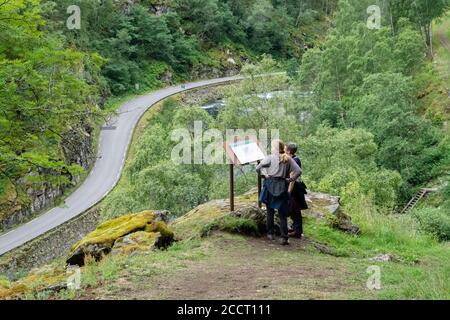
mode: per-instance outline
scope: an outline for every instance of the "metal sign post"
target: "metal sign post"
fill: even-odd
[[[234,211],[234,164],[230,164],[230,184],[229,182],[230,188],[230,210],[233,211]]]
[[[262,178],[260,174],[258,174],[258,208],[261,208],[262,206],[262,204],[260,200],[259,201],[260,197],[262,188]]]

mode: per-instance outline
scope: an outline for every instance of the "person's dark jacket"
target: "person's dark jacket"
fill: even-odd
[[[295,182],[294,187],[291,196],[295,201],[296,202],[295,206],[299,209],[304,210],[308,209],[307,202],[306,204],[305,194],[307,194],[307,187],[304,182],[300,179],[296,181]],[[301,159],[297,156],[296,155],[291,158],[298,164],[298,165],[301,169],[302,167]]]

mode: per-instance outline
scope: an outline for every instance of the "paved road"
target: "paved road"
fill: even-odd
[[[232,77],[201,81],[193,83],[189,83],[184,86],[175,86],[163,89],[156,92],[141,96],[130,101],[121,106],[118,117],[104,126],[100,134],[97,159],[95,165],[81,186],[77,189],[67,198],[63,207],[57,207],[52,209],[29,222],[0,236],[0,255],[20,246],[81,214],[104,198],[118,182],[121,174],[129,144],[132,136],[133,130],[140,118],[147,109],[161,100],[174,94],[190,89],[243,79],[239,76]]]

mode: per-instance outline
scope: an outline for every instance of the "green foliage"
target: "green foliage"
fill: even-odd
[[[78,0],[75,4],[70,0],[57,0],[53,2],[47,2],[42,6],[44,17],[48,22],[44,30],[62,35],[68,44],[85,51],[96,52],[108,59],[102,71],[107,84],[104,93],[122,94],[133,89],[137,83],[142,87],[153,88],[157,87],[158,83],[145,81],[149,65],[156,61],[163,62],[167,67],[167,71],[171,70],[184,75],[195,66],[199,64],[210,64],[204,52],[212,48],[224,49],[230,47],[243,48],[242,52],[250,51],[247,55],[268,53],[283,58],[298,56],[297,44],[291,42],[290,37],[298,32],[298,26],[311,24],[323,14],[330,14],[335,4],[335,0],[320,4],[315,1],[304,1],[300,3],[289,1],[250,0],[240,3],[234,0],[177,0],[159,3],[162,7],[159,13],[157,6],[145,0],[134,1],[131,5],[124,1],[107,0],[103,1]],[[69,30],[64,26],[67,18],[66,8],[72,4],[80,6],[82,17],[81,30]],[[159,81],[162,73],[154,73]]]
[[[139,186],[135,191],[137,201],[146,207],[151,208],[169,208],[173,213],[178,214],[189,211],[192,208],[206,201],[207,187],[201,175],[195,172],[192,172],[181,166],[168,161],[159,163],[140,172],[136,178],[135,184]]]
[[[9,288],[11,283],[9,279],[5,276],[1,275],[0,278],[0,288]]]
[[[272,53],[272,54],[281,55],[286,53],[289,36],[289,27],[293,24],[293,20],[287,13],[285,7],[274,8],[271,1],[256,1],[250,10],[250,14],[246,19],[245,24],[250,44],[259,52]]]
[[[415,187],[431,180],[442,173],[448,161],[449,145],[440,130],[419,114],[420,102],[417,98],[417,92],[430,84],[415,79],[424,72],[428,72],[425,57],[425,46],[420,35],[410,18],[400,15],[397,20],[395,34],[385,26],[379,30],[369,30],[359,16],[366,2],[342,1],[336,16],[336,27],[331,29],[321,50],[312,50],[305,54],[299,80],[302,88],[315,91],[315,100],[314,115],[318,120],[315,125],[325,122],[336,128],[361,128],[373,134],[377,149],[374,155],[377,165],[386,169],[399,172],[404,180],[400,193],[400,198],[403,202],[410,197]]]
[[[440,241],[450,241],[450,206],[444,206],[439,208],[422,208],[414,210],[412,213],[413,216],[417,221],[421,230],[434,236]]]
[[[204,225],[200,231],[201,237],[205,237],[210,235],[213,230],[218,230],[233,233],[246,235],[257,236],[260,234],[259,229],[256,222],[252,219],[227,216],[221,219],[217,219],[209,223]]]
[[[396,203],[397,192],[402,179],[398,173],[381,168],[376,165],[377,147],[373,140],[373,135],[361,129],[354,129],[340,130],[327,127],[319,127],[315,135],[300,141],[300,149],[305,171],[304,179],[308,182],[311,189],[339,195],[349,194],[349,198],[343,197],[342,201],[345,206],[352,198],[351,194],[362,194],[380,208],[392,208]]]
[[[366,93],[361,96],[355,104],[356,106],[350,110],[349,117],[355,125],[363,127],[374,133],[375,140],[379,146],[379,150],[376,161],[381,165],[392,170],[396,170],[401,173],[406,183],[404,194],[408,195],[408,188],[429,181],[440,173],[439,169],[447,160],[448,146],[439,130],[426,120],[417,115],[415,105],[410,102],[414,100],[410,90],[413,86],[410,80],[398,74],[377,74],[366,78],[361,90]]]
[[[196,34],[204,42],[218,43],[225,40],[223,39],[228,36],[237,40],[242,40],[243,36],[243,32],[239,28],[238,20],[233,15],[227,3],[216,0],[174,0],[173,7],[179,16],[179,17],[187,34]]]
[[[416,232],[414,225],[410,220],[406,219],[399,221],[388,216],[378,215],[370,215],[371,221],[366,220],[365,225],[356,212],[352,217],[355,222],[361,225],[363,232],[358,236],[348,235],[330,227],[326,221],[319,223],[305,219],[305,234],[314,239],[331,247],[338,256],[355,257],[353,256],[373,257],[378,254],[383,253],[389,253],[396,256],[398,260],[404,263],[414,264],[422,256],[427,255],[430,249],[436,246],[436,242],[431,238]]]
[[[0,100],[0,174],[14,182],[25,174],[32,172],[27,182],[34,183],[47,182],[60,185],[67,184],[71,176],[81,174],[81,168],[65,162],[61,154],[60,147],[64,134],[94,120],[101,112],[96,105],[99,86],[98,76],[103,61],[98,55],[80,52],[65,48],[64,43],[57,35],[46,34],[41,31],[44,21],[40,15],[40,1],[27,1],[15,0],[6,2],[0,5]]]

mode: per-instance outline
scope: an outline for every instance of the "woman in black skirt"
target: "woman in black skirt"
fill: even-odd
[[[280,140],[273,140],[271,145],[272,147],[272,154],[263,159],[256,167],[256,171],[265,177],[264,185],[260,197],[260,201],[266,205],[267,209],[267,230],[269,239],[274,240],[274,214],[277,209],[280,221],[281,245],[289,245],[289,240],[287,223],[287,219],[289,212],[289,195],[293,189],[294,183],[301,174],[301,169],[294,160],[285,153],[285,144]]]
[[[289,232],[289,237],[301,238],[303,235],[303,228],[301,210],[308,208],[305,199],[306,187],[300,178],[295,182],[292,193],[290,194],[289,207],[289,215],[293,222],[292,228]],[[297,149],[297,145],[294,143],[288,143],[285,148],[285,151],[299,166],[302,170],[302,166],[300,158],[296,155]]]

